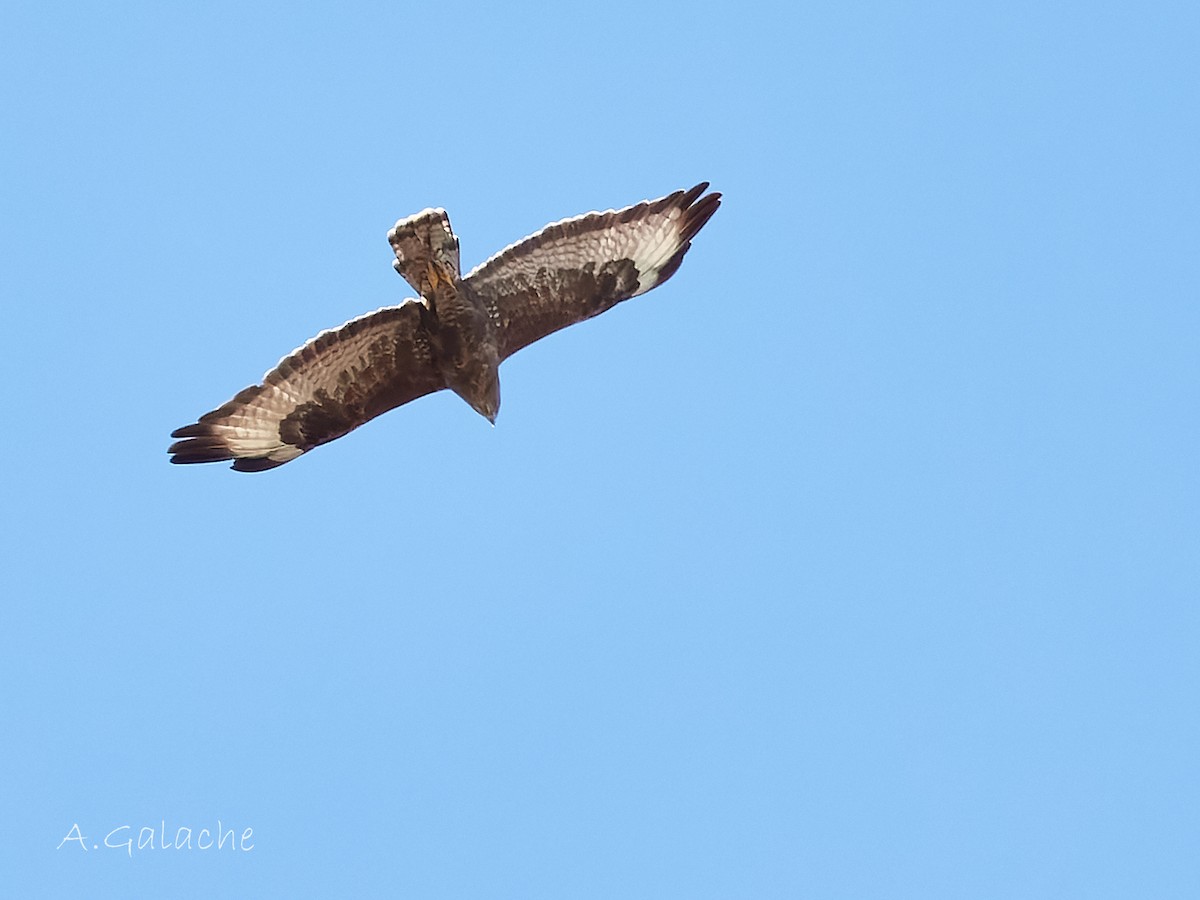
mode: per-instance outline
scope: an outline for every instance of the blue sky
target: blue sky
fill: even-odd
[[[1193,897],[1200,893],[1197,405],[1200,369],[1197,11],[1192,4],[614,4],[591,5],[10,4],[0,16],[1,214],[5,488],[0,663],[5,729],[1,860],[8,889],[23,896],[754,897]],[[168,432],[227,399],[316,332],[411,294],[392,270],[386,229],[426,205],[449,210],[468,267],[549,221],[663,194],[708,179],[726,200],[669,285],[526,350],[503,367],[504,406],[494,430],[450,393],[428,397],[274,472],[258,475],[167,464]],[[149,829],[216,829],[253,830],[247,849],[106,849]]]

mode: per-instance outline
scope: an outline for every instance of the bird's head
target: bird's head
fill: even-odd
[[[500,406],[500,390],[497,366],[478,363],[468,367],[464,377],[451,385],[452,389],[478,413],[494,425]]]
[[[498,374],[497,370],[493,368],[484,373],[481,383],[482,389],[472,404],[474,409],[494,426],[500,407],[500,390]]]

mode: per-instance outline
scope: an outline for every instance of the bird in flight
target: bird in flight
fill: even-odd
[[[387,235],[396,257],[394,267],[420,296],[353,319],[337,329],[324,331],[280,361],[258,384],[244,389],[225,404],[172,433],[171,462],[186,464],[232,460],[235,471],[256,472],[278,467],[392,409],[447,387],[493,424],[500,406],[498,367],[509,356],[546,335],[599,314],[666,281],[676,272],[694,237],[720,206],[720,195],[703,184],[621,209],[590,213],[555,223],[497,253],[465,276],[460,273],[459,242],[443,209],[428,209],[398,221]]]

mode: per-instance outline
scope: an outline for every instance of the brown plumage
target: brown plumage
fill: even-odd
[[[443,210],[427,210],[397,222],[388,237],[396,256],[395,267],[420,296],[357,318],[336,329],[322,333],[282,360],[258,385],[246,388],[227,403],[171,434],[180,439],[169,448],[174,464],[231,460],[238,471],[260,471],[275,467],[343,435],[380,414],[429,393],[449,387],[493,424],[500,405],[498,365],[513,353],[555,331],[598,314],[667,280],[678,268],[695,235],[719,207],[721,196],[702,185],[616,211],[588,214],[555,223],[503,250],[464,277],[460,273],[458,241]]]

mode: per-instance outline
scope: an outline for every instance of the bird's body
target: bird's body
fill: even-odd
[[[499,391],[497,326],[484,300],[461,276],[458,243],[444,211],[430,208],[398,222],[387,236],[396,256],[395,269],[429,304],[425,322],[436,367],[446,385],[493,424],[499,407]]]
[[[232,460],[235,470],[258,471],[273,468],[342,435],[386,411],[443,388],[451,389],[493,424],[500,406],[499,364],[517,350],[561,328],[593,316],[666,281],[677,269],[693,238],[719,206],[719,193],[702,195],[708,184],[619,210],[589,214],[556,223],[498,253],[465,277],[461,275],[458,240],[443,209],[428,209],[398,222],[387,236],[397,257],[394,266],[420,297],[355,319],[338,329],[324,332],[285,358],[257,385],[244,389],[228,403],[173,433],[172,463],[193,463]]]

